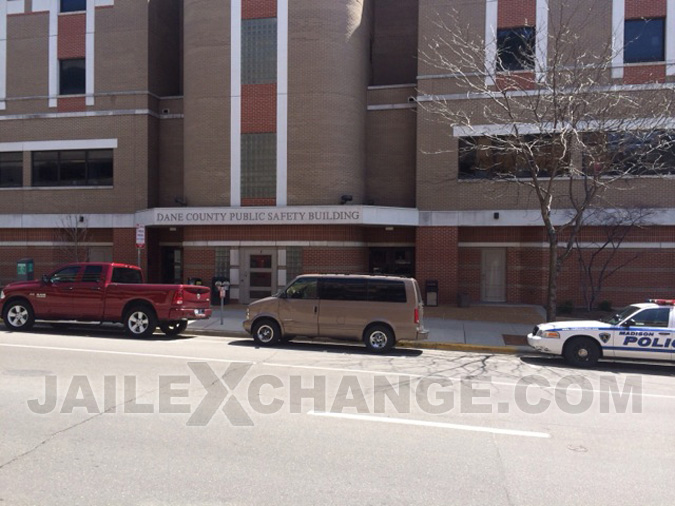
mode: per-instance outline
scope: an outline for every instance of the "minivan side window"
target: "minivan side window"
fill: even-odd
[[[394,280],[376,280],[370,279],[368,282],[368,301],[405,303],[407,301],[405,285],[404,281]]]
[[[367,300],[367,283],[365,279],[353,278],[325,278],[320,280],[319,285],[320,298],[326,300],[364,301]]]
[[[296,299],[316,299],[318,296],[318,287],[317,289],[318,282],[316,278],[299,278],[286,289],[286,294],[287,298]]]

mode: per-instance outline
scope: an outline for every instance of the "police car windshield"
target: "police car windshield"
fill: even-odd
[[[610,317],[601,320],[612,325],[616,325],[622,321],[623,321],[636,312],[641,308],[634,306],[628,306],[622,311]]]

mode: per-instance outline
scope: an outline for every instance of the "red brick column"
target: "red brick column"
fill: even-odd
[[[137,252],[135,244],[136,236],[135,228],[127,228],[125,229],[113,229],[113,260],[116,262],[131,264],[136,266],[137,260]],[[146,256],[145,252],[142,252],[142,267],[145,272],[145,260]]]
[[[438,280],[439,286],[439,304],[456,304],[458,289],[458,229],[454,227],[422,227],[417,229],[416,240],[416,276],[426,301],[425,284],[427,280]]]

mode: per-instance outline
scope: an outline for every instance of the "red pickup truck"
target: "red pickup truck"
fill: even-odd
[[[36,319],[50,321],[121,322],[130,336],[142,338],[152,335],[157,326],[167,335],[178,335],[186,329],[188,320],[209,318],[211,314],[210,303],[210,289],[202,286],[182,285],[144,284],[141,268],[131,265],[112,263],[78,263],[64,266],[39,280],[14,282],[5,286],[0,294],[0,307],[5,326],[10,330],[25,331],[31,329]]]

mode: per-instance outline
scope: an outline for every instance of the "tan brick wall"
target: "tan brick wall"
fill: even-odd
[[[372,71],[371,85],[385,85],[415,83],[417,74],[417,53],[418,37],[417,26],[419,0],[373,0],[373,12]]]

